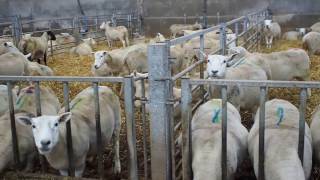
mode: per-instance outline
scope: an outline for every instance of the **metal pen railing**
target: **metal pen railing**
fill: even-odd
[[[69,91],[70,93],[69,83],[91,83],[94,90],[95,111],[96,127],[97,138],[98,172],[100,178],[104,177],[105,172],[103,165],[103,153],[104,147],[102,147],[100,116],[99,91],[99,84],[104,83],[120,83],[125,86],[124,99],[127,129],[126,128],[129,153],[128,160],[129,158],[128,168],[130,169],[129,174],[130,179],[138,179],[138,166],[136,144],[136,139],[137,139],[135,131],[136,124],[134,114],[134,89],[133,83],[135,79],[131,76],[123,77],[79,77],[44,77],[22,76],[0,76],[0,81],[7,82],[8,88],[9,112],[11,123],[12,137],[14,160],[17,169],[19,169],[21,161],[19,153],[18,139],[16,129],[16,122],[15,120],[13,96],[11,91],[13,83],[18,82],[32,82],[35,86],[36,116],[41,116],[41,102],[40,83],[47,82],[55,82],[63,84],[63,95],[65,112],[70,112],[69,99]],[[72,140],[72,132],[70,122],[67,125],[67,147],[69,167],[68,171],[70,176],[74,176],[74,168]],[[45,162],[44,158],[42,156],[42,170],[46,172]]]

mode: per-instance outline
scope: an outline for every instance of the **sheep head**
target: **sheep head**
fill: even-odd
[[[272,20],[264,20],[264,26],[266,29],[270,29],[270,28],[272,24]]]
[[[107,63],[108,60],[112,60],[112,58],[108,52],[106,51],[98,51],[94,53],[95,62],[94,63],[94,67],[95,69],[99,69],[102,65],[106,63],[107,65],[108,61]]]
[[[238,54],[233,54],[229,56],[215,55],[208,55],[207,60],[208,60],[207,67],[207,71],[208,75],[210,78],[214,78],[221,79],[225,77],[227,66],[228,68],[228,63]]]
[[[65,123],[70,120],[72,115],[71,112],[67,112],[60,115],[54,116],[43,115],[38,117],[22,116],[17,117],[19,123],[26,126],[31,126],[35,142],[36,145],[39,152],[39,153],[44,155],[49,154],[52,150],[57,144],[59,140],[59,128],[62,123]]]
[[[106,25],[106,22],[104,22],[100,25],[100,29],[105,29]]]

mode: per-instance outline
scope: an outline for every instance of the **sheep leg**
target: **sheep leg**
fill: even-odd
[[[115,120],[115,126],[114,133],[112,138],[113,142],[114,154],[114,160],[113,158],[114,165],[113,170],[114,174],[120,174],[121,170],[120,158],[119,153],[119,144],[120,134],[121,124],[120,126],[121,119],[121,115],[119,114],[117,114]]]
[[[59,170],[60,175],[64,176],[68,176],[68,171],[66,170]]]
[[[83,165],[75,169],[75,177],[82,177],[83,171],[84,173],[85,165],[84,163]]]
[[[126,43],[124,39],[121,40],[121,41],[123,45],[124,49],[126,47]]]

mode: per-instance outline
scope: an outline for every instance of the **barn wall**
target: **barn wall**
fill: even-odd
[[[181,17],[185,14],[188,16],[196,16],[192,18],[188,18],[188,23],[192,23],[197,20],[201,20],[199,18],[202,14],[203,4],[203,0],[80,0],[83,8],[86,15],[109,14],[115,9],[130,12],[128,11],[136,9],[137,1],[144,1],[145,29],[148,34],[153,34],[156,32],[168,33],[167,31],[170,24],[175,23],[182,23],[184,22],[183,18],[165,18],[168,17]],[[320,12],[320,0],[208,0],[208,15],[216,15],[219,11],[221,16],[225,16],[220,20],[225,20],[254,11],[265,7],[270,6],[273,12],[277,14],[290,14],[285,16],[280,16],[278,20],[287,25],[292,26],[298,24],[302,26],[308,26],[318,20],[318,16],[309,15]],[[16,14],[20,14],[23,16],[31,16],[35,18],[56,17],[62,17],[80,15],[80,11],[76,0],[0,0],[0,16],[4,16]],[[217,18],[210,18],[209,23],[217,23]],[[290,15],[291,14],[310,14],[302,16]]]

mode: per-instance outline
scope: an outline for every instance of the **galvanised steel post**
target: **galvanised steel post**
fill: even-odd
[[[225,23],[221,23],[220,26],[220,42],[221,54],[224,55],[226,54],[226,30],[225,32],[226,25]]]
[[[170,132],[171,126],[171,122],[170,121],[172,117],[171,111],[168,105],[167,106],[167,101],[170,95],[170,84],[168,80],[171,80],[171,74],[169,61],[168,56],[168,50],[167,43],[159,43],[155,44],[148,45],[149,84],[150,84],[149,92],[150,90],[150,117],[151,155],[151,171],[153,180],[172,180],[172,167],[171,140]]]

